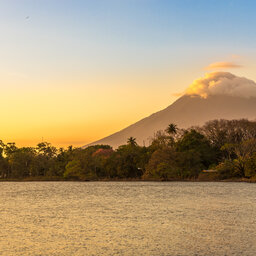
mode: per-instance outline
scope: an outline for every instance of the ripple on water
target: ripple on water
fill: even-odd
[[[241,255],[254,256],[256,249],[256,184],[238,183],[207,183],[173,182],[169,183],[149,182],[92,182],[88,183],[78,182],[6,182],[0,184],[0,202],[1,208],[0,229],[0,255],[161,255]]]

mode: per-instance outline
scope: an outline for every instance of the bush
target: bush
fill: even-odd
[[[218,171],[218,175],[220,179],[227,179],[231,178],[235,176],[239,176],[237,174],[236,167],[235,163],[231,160],[226,160],[218,165],[217,164],[216,170]]]

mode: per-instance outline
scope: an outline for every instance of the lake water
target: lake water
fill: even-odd
[[[154,182],[5,182],[0,184],[0,255],[134,255],[237,255],[256,256],[256,184],[240,183],[214,183],[172,182],[168,183]]]

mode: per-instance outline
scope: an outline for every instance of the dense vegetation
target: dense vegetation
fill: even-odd
[[[256,180],[256,122],[241,120],[215,120],[208,122],[203,127],[194,127],[186,130],[178,129],[176,125],[170,124],[165,131],[158,131],[153,138],[150,146],[146,147],[137,145],[135,138],[130,137],[126,143],[114,151],[109,145],[102,145],[90,146],[84,149],[71,147],[58,149],[46,142],[39,143],[36,147],[25,147],[19,148],[13,143],[5,144],[0,140],[0,179],[5,180],[15,180],[19,179],[26,180],[101,180],[136,179],[151,180],[216,180],[248,178],[252,180]],[[201,172],[208,169],[215,170],[210,172]]]

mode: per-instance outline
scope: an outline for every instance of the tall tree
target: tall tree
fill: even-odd
[[[136,138],[135,138],[131,136],[131,138],[130,136],[127,140],[127,144],[134,146],[136,146],[137,145]]]
[[[177,125],[176,125],[172,123],[170,124],[169,124],[165,131],[170,135],[172,136],[176,134],[177,134]]]

